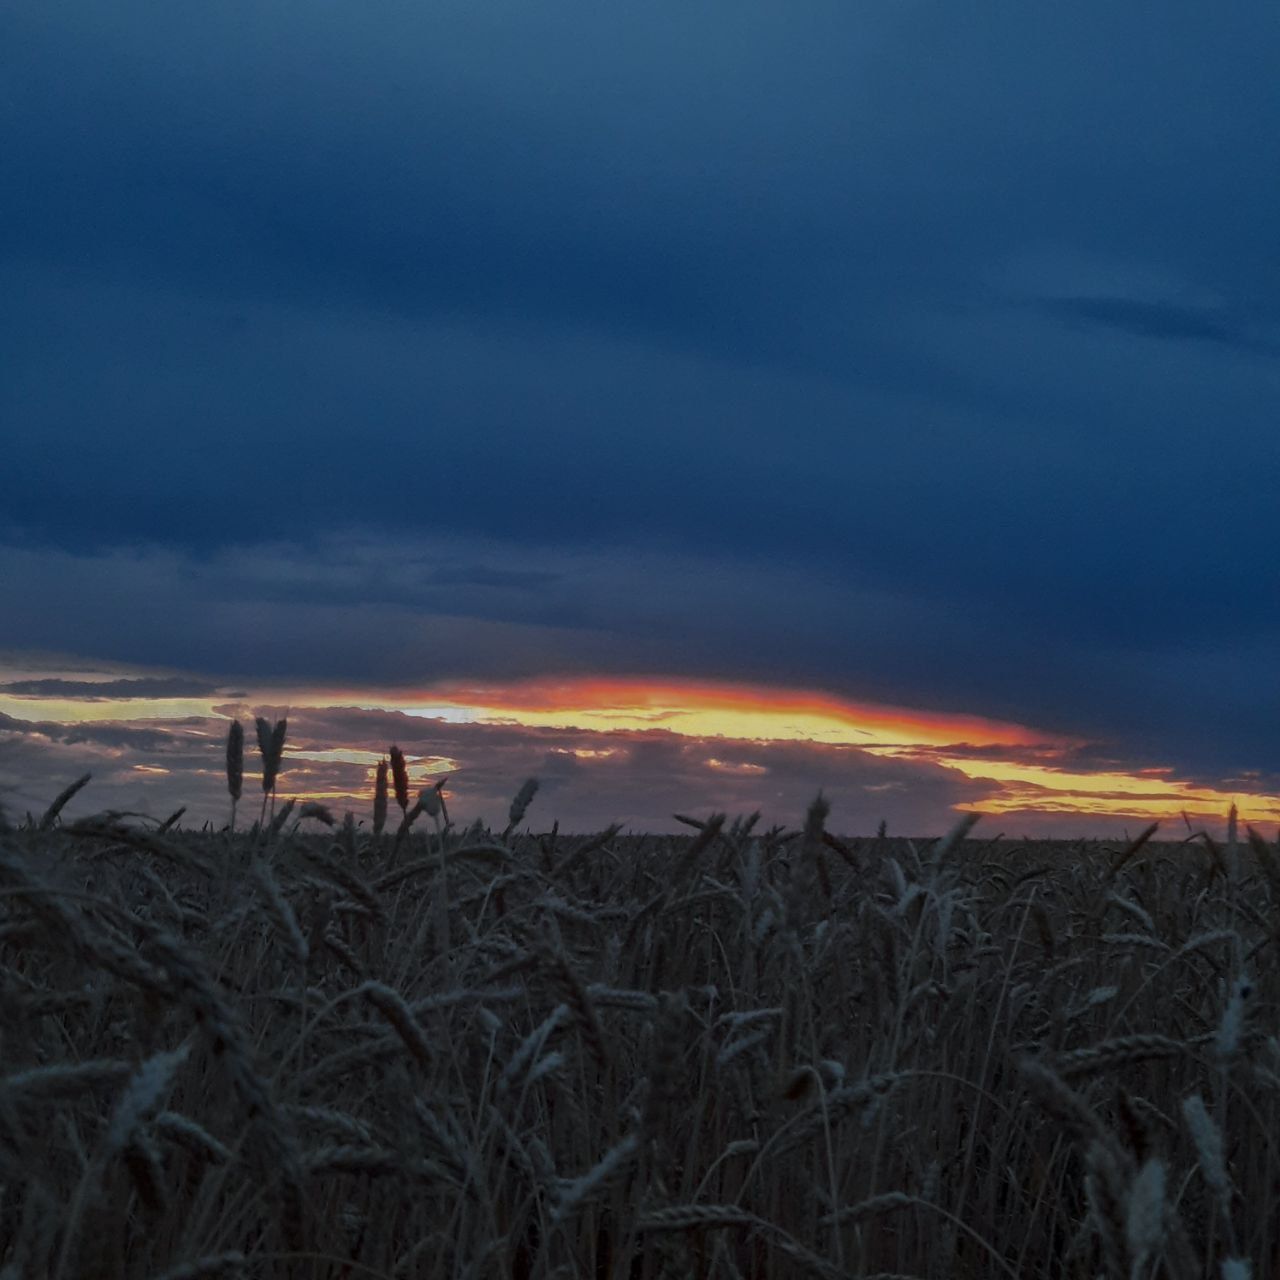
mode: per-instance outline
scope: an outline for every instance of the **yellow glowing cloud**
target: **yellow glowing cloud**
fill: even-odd
[[[287,755],[290,762],[302,760],[319,763],[346,763],[367,765],[372,771],[386,755],[385,751],[364,750],[353,748],[328,748],[324,749],[298,749],[289,751]],[[416,755],[405,753],[406,764],[415,770],[436,773],[456,771],[459,767],[458,762],[450,757],[431,755]]]
[[[662,729],[688,737],[773,741],[809,741],[834,745],[930,747],[963,744],[978,746],[1069,745],[1070,739],[972,715],[921,712],[844,700],[820,693],[693,681],[585,678],[573,680],[531,681],[498,688],[491,686],[446,687],[419,698],[405,697],[395,702],[396,708],[412,714],[433,715],[438,708],[450,709],[472,721],[517,723],[524,726],[605,731]]]
[[[113,698],[98,700],[70,698],[47,698],[0,694],[0,713],[19,719],[40,722],[71,723],[90,723],[149,720],[177,720],[194,717],[208,717],[217,715],[213,708],[226,700],[215,698],[147,699],[127,699]]]
[[[1002,813],[1030,810],[1133,816],[1153,819],[1178,817],[1183,813],[1199,815],[1221,815],[1232,802],[1237,803],[1241,820],[1248,822],[1280,820],[1280,798],[1252,793],[1229,793],[1146,772],[1128,774],[1111,771],[1089,773],[1022,764],[940,756],[937,762],[978,780],[988,780],[1001,784],[997,793],[972,806],[981,812]]]

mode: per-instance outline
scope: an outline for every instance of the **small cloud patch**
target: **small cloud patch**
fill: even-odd
[[[737,776],[757,776],[766,774],[768,771],[767,767],[755,763],[726,761],[712,756],[705,761],[707,767],[717,772],[731,774]]]

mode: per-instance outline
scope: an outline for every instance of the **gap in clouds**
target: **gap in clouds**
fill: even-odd
[[[796,822],[818,788],[833,801],[837,829],[861,835],[885,819],[894,830],[926,835],[950,825],[959,809],[977,811],[1019,834],[1076,836],[1123,829],[1152,818],[1217,823],[1234,799],[1247,822],[1280,820],[1280,804],[1260,774],[1231,791],[1176,775],[1170,767],[1126,767],[1093,744],[985,719],[851,703],[819,693],[684,681],[561,678],[508,685],[448,685],[414,694],[384,690],[258,688],[251,703],[207,680],[199,686],[214,692],[196,714],[172,715],[165,693],[195,687],[161,675],[68,680],[46,673],[3,682],[0,702],[0,779],[10,809],[38,811],[70,778],[91,770],[96,781],[75,803],[84,810],[112,807],[164,814],[185,803],[189,820],[223,822],[226,814],[223,750],[228,717],[289,714],[289,740],[278,795],[323,802],[367,817],[377,761],[393,741],[406,752],[416,787],[445,775],[455,818],[501,824],[510,797],[526,775],[541,779],[540,818],[579,831],[622,821],[635,830],[672,831],[676,812],[763,810],[767,821]]]
[[[444,721],[392,711],[294,707],[289,710],[289,740],[277,796],[315,799],[368,820],[376,762],[393,741],[406,752],[414,787],[448,775],[447,793],[454,819],[502,825],[510,799],[526,776],[541,780],[534,825],[589,831],[619,820],[635,831],[675,831],[674,812],[762,809],[769,820],[794,824],[820,787],[838,803],[842,823],[852,830],[872,828],[883,818],[896,830],[933,830],[954,821],[954,809],[978,799],[982,789],[935,765],[877,759],[857,748],[796,742],[744,743],[683,737],[663,730],[579,730]],[[189,807],[186,821],[225,822],[227,809],[223,762],[226,719],[212,717],[183,722],[61,724],[5,718],[0,725],[0,798],[14,812],[38,812],[70,778],[91,770],[95,779],[69,808],[71,816],[109,806],[163,815],[183,803]],[[256,753],[249,750],[244,793],[252,804]]]

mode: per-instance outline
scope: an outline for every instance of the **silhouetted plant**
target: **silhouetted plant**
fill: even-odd
[[[234,833],[237,807],[242,794],[244,758],[244,732],[239,720],[233,720],[229,728],[226,751],[226,771],[228,790],[231,800],[230,828]]]

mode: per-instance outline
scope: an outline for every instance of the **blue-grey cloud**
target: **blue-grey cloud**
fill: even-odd
[[[204,680],[188,677],[145,677],[110,679],[94,681],[71,680],[58,677],[45,677],[0,683],[0,692],[22,697],[45,698],[72,698],[80,700],[125,699],[161,699],[194,698],[216,694],[219,687]]]
[[[1127,298],[1077,297],[1046,300],[1042,305],[1046,311],[1069,319],[1111,327],[1145,337],[1218,343],[1245,351],[1275,356],[1280,348],[1275,342],[1260,339],[1247,323],[1237,317],[1225,315],[1217,308],[1195,307]]]

